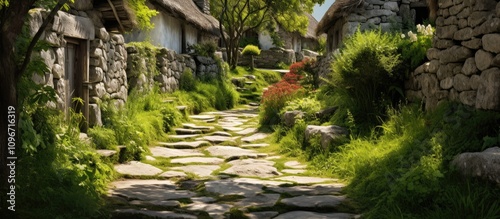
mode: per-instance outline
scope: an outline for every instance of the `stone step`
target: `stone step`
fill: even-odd
[[[290,207],[299,208],[309,208],[313,209],[326,208],[334,208],[341,204],[346,199],[345,196],[325,195],[320,195],[310,196],[302,195],[304,196],[299,196],[291,198],[285,198],[280,201],[281,203]]]
[[[245,137],[241,139],[244,143],[245,142],[249,143],[254,141],[261,140],[267,137],[270,134],[262,133],[256,133],[256,134],[246,137]]]
[[[116,154],[117,154],[117,151],[113,150],[109,150],[101,149],[95,151],[102,157],[111,157]]]
[[[217,132],[213,132],[212,135],[215,136],[219,136],[232,137],[232,134],[231,134],[227,132],[219,131],[215,131]]]
[[[247,128],[245,129],[240,131],[234,132],[237,134],[242,135],[246,135],[251,134],[256,132],[258,130],[255,128]]]
[[[198,120],[208,122],[215,122],[216,117],[212,115],[191,115],[189,116],[191,119]]]
[[[204,133],[200,130],[191,129],[181,128],[176,128],[173,130],[177,133],[175,134],[183,135],[200,134]]]
[[[185,112],[187,108],[187,106],[176,106],[176,110],[177,109],[182,112]]]
[[[128,163],[115,165],[114,167],[117,172],[124,175],[135,176],[153,176],[163,172],[162,170],[149,164],[142,163],[142,162],[135,161],[131,161]]]
[[[236,143],[236,139],[238,139],[238,137],[231,137],[221,136],[214,135],[210,136],[204,136],[196,139],[194,140],[201,141],[208,141],[214,144],[218,144],[223,142],[227,142]]]
[[[251,102],[247,105],[252,106],[260,106],[260,103],[255,102]]]
[[[213,131],[215,128],[212,126],[200,126],[195,124],[187,123],[183,123],[183,128],[187,129],[200,130],[204,133],[208,133]]]
[[[192,149],[174,149],[162,147],[151,147],[150,150],[153,156],[156,157],[167,157],[165,158],[180,157],[199,156],[205,155],[196,150]]]
[[[244,144],[240,146],[243,148],[256,148],[267,147],[270,145],[266,143],[261,143],[259,144]]]
[[[208,146],[211,145],[210,142],[206,141],[195,141],[191,142],[176,142],[172,143],[168,142],[159,142],[158,145],[170,148],[183,149],[193,149],[204,146]]]
[[[187,135],[169,135],[166,137],[173,139],[184,139],[195,138],[201,136],[198,134],[191,134]]]
[[[185,214],[177,213],[170,211],[157,211],[142,209],[117,209],[111,214],[113,214],[113,218],[154,218],[169,219],[173,218],[180,219],[195,219],[199,218],[197,216]]]

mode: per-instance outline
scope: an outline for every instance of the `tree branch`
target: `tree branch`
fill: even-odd
[[[19,73],[18,77],[22,77],[21,76],[24,72],[30,61],[31,55],[33,51],[35,46],[48,25],[54,18],[56,14],[69,0],[59,0],[58,2],[51,11],[50,13],[44,21],[35,35],[32,39],[25,53],[24,59],[22,64],[20,68],[19,69]]]

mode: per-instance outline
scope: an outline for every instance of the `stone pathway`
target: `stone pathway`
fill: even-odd
[[[190,117],[193,123],[186,123],[175,129],[175,135],[168,136],[174,142],[159,142],[149,148],[151,153],[144,160],[115,165],[115,170],[124,177],[112,183],[108,193],[108,201],[112,211],[112,218],[184,218],[188,219],[213,218],[287,219],[332,218],[358,218],[358,215],[346,212],[346,197],[340,193],[344,185],[336,182],[336,179],[307,176],[307,166],[297,161],[284,160],[280,155],[261,153],[258,149],[270,147],[264,140],[269,134],[258,132],[256,120],[259,108],[248,106],[243,109],[207,113]]]

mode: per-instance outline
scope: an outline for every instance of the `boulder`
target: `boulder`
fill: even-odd
[[[295,110],[293,111],[287,111],[283,114],[282,119],[283,122],[285,126],[289,127],[293,127],[294,126],[297,119],[299,119],[303,118],[304,114],[302,111]]]
[[[312,138],[312,137],[316,135],[320,135],[321,142],[321,146],[324,148],[328,147],[332,141],[338,139],[342,137],[346,137],[349,133],[349,131],[345,128],[338,126],[334,125],[328,126],[324,126],[308,125],[305,130],[305,139],[308,140]]]
[[[461,173],[467,176],[478,177],[482,178],[489,181],[496,183],[500,185],[500,147],[493,147],[487,149],[482,152],[464,153],[457,155],[452,162],[452,165],[458,168]]]

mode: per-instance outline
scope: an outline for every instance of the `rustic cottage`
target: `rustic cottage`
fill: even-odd
[[[217,42],[220,37],[219,21],[210,15],[210,5],[209,0],[148,0],[149,7],[161,12],[150,20],[155,25],[154,29],[147,31],[136,30],[125,36],[127,42],[148,40],[155,45],[167,48],[173,50],[178,53],[187,53],[189,45],[197,44],[203,42],[210,41]]]
[[[404,26],[412,26],[416,24],[421,24],[430,18],[428,7],[425,0],[336,0],[328,10],[317,26],[316,35],[327,34],[327,53],[332,52],[340,46],[345,37],[354,33],[358,28],[361,30],[380,28],[384,31],[388,31],[394,28],[400,28]]]

